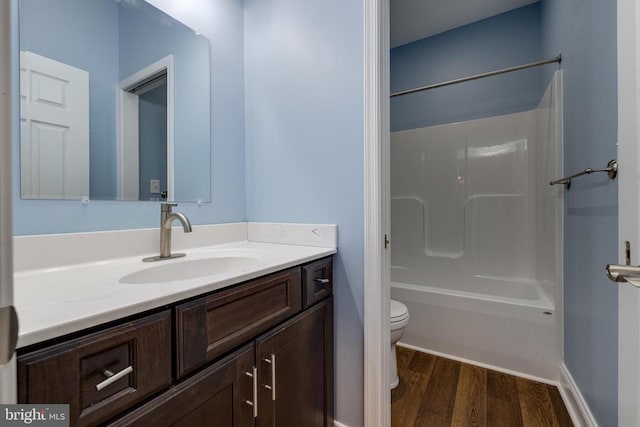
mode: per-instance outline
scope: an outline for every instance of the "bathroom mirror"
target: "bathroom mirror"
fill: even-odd
[[[210,40],[142,0],[19,0],[20,36],[21,196],[25,199],[77,199],[210,201]]]

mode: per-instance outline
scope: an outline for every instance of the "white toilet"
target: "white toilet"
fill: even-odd
[[[407,307],[401,302],[391,299],[390,302],[390,328],[391,344],[390,367],[390,381],[391,389],[394,389],[399,384],[399,380],[397,372],[396,347],[396,344],[403,335],[405,327],[407,326],[409,319],[409,315]]]

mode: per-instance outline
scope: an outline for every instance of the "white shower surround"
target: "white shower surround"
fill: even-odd
[[[562,186],[550,186],[549,181],[562,175],[562,74],[557,70],[537,109],[529,111],[462,122],[396,132],[392,134],[391,150],[392,268],[392,297],[407,304],[411,316],[402,343],[418,348],[549,381],[558,381],[562,352]]]

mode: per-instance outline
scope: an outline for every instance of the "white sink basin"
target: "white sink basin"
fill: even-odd
[[[200,259],[184,259],[166,264],[160,264],[156,266],[135,272],[120,278],[119,282],[127,284],[143,284],[168,282],[192,279],[220,274],[235,271],[239,271],[245,268],[253,266],[260,262],[260,258],[245,256],[227,256],[223,257],[215,257]]]

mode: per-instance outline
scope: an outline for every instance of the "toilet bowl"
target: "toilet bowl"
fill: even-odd
[[[403,335],[405,327],[407,326],[409,319],[409,315],[407,307],[401,302],[391,299],[390,304],[390,334],[391,338],[390,371],[390,386],[393,390],[399,383],[397,371],[396,344]]]

